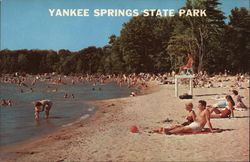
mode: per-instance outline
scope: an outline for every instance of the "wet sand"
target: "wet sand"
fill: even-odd
[[[197,111],[197,104],[200,99],[206,100],[210,105],[216,103],[214,96],[218,94],[228,93],[229,88],[194,88],[194,97],[192,100],[180,100],[174,96],[174,85],[158,85],[157,82],[152,82],[149,86],[144,95],[133,97],[100,101],[94,102],[100,106],[99,110],[90,118],[83,122],[62,129],[54,133],[2,151],[5,156],[0,161],[83,161],[249,161],[249,111],[235,111],[235,118],[227,119],[212,119],[211,122],[214,128],[219,128],[224,130],[222,133],[187,135],[168,135],[154,134],[146,133],[150,130],[157,129],[162,126],[166,127],[181,123],[185,120],[186,112],[184,108],[184,104],[189,101],[194,103],[195,111]],[[249,89],[239,90],[241,96],[246,96],[243,100],[249,108]],[[135,124],[139,129],[140,133],[130,133],[130,127]]]

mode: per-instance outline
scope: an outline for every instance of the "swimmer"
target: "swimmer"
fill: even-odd
[[[68,94],[66,93],[65,92],[64,98],[68,98]]]
[[[38,120],[39,120],[39,113],[44,111],[45,109],[45,119],[48,119],[49,115],[49,112],[51,108],[53,103],[51,102],[53,101],[47,100],[39,100],[41,101],[36,101],[35,104],[35,110],[34,108],[35,114],[35,119]]]
[[[13,104],[11,100],[8,100],[7,102],[8,106],[12,106]]]
[[[29,94],[30,93],[34,92],[33,88],[30,88]]]

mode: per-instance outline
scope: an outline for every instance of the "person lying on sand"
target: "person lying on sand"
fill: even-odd
[[[229,95],[227,95],[226,98],[226,103],[227,107],[226,105],[225,109],[221,110],[216,107],[208,108],[211,114],[210,116],[212,118],[226,118],[231,116],[234,117],[234,108],[235,104],[232,97]],[[212,114],[213,112],[216,114]]]
[[[166,135],[167,134],[184,133],[194,133],[201,132],[205,125],[208,124],[209,130],[214,133],[211,122],[210,121],[210,113],[208,109],[206,109],[206,101],[202,100],[200,100],[198,106],[198,108],[199,110],[195,119],[191,124],[185,126],[181,126],[173,129],[171,130],[165,130]]]
[[[161,127],[161,128],[157,130],[149,131],[149,133],[167,133],[164,131],[168,131],[174,129],[178,127],[185,126],[190,124],[195,120],[196,116],[196,115],[193,109],[193,105],[192,102],[189,102],[185,104],[185,108],[188,113],[188,115],[186,117],[187,121],[179,125],[171,126],[173,127],[167,128]]]
[[[41,101],[36,101],[35,104],[35,119],[38,120],[39,118],[39,113],[44,111],[45,109],[45,119],[48,119],[49,115],[49,112],[51,108],[53,103],[51,102],[53,101],[47,100],[39,100]]]

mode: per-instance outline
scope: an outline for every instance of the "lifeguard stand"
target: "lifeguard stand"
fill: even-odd
[[[188,68],[186,66],[183,70],[184,74],[189,75],[193,75],[194,74],[193,69],[192,67]]]
[[[179,84],[178,86],[179,82],[178,84],[178,79],[189,79],[189,94],[192,95],[193,95],[193,87],[192,83],[193,81],[194,75],[189,75],[183,74],[185,75],[175,75],[175,96],[178,97],[179,95]]]

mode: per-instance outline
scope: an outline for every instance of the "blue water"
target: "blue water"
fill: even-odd
[[[74,85],[70,84],[66,85],[59,85],[49,84],[49,82],[39,82],[31,88],[35,91],[29,94],[29,88],[22,88],[25,93],[20,93],[20,88],[13,84],[7,83],[0,83],[0,98],[7,99],[11,99],[15,105],[11,106],[4,106],[0,107],[0,146],[3,147],[8,145],[6,144],[11,144],[47,134],[58,129],[59,128],[80,118],[80,117],[89,116],[95,112],[98,107],[95,105],[90,105],[86,103],[87,101],[96,100],[116,98],[129,96],[129,95],[132,90],[126,87],[120,87],[115,83],[111,82],[100,85],[96,85],[93,91],[93,85],[89,83],[78,83]],[[32,102],[37,101],[35,100],[48,99],[52,100],[53,104],[48,121],[44,119],[44,112],[40,113],[40,120],[35,122],[34,117],[34,107]],[[65,93],[70,95],[73,93],[75,96],[75,98],[65,98],[63,97]],[[57,88],[57,92],[52,91]]]

